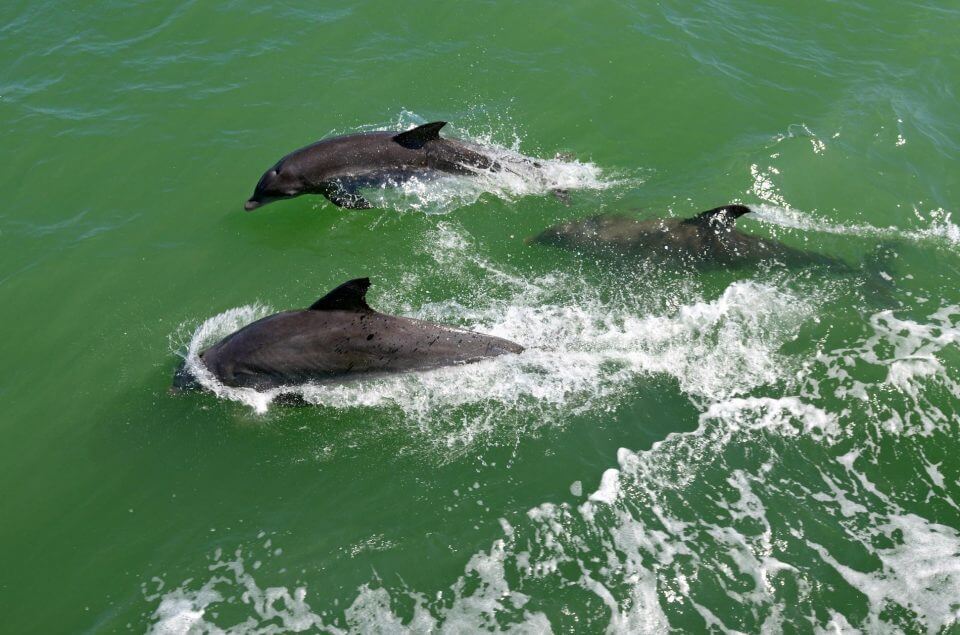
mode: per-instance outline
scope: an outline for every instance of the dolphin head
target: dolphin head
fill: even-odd
[[[253,194],[244,205],[245,211],[253,211],[259,207],[275,201],[295,197],[304,193],[304,187],[301,179],[290,166],[285,166],[282,160],[264,173],[257,184]]]
[[[562,245],[565,241],[566,237],[564,231],[566,228],[562,225],[554,225],[553,227],[549,227],[538,234],[532,236],[528,236],[523,242],[529,245]]]
[[[199,390],[202,386],[197,379],[186,367],[186,360],[182,360],[180,364],[175,372],[172,385],[170,391],[172,393],[178,393],[186,391]]]
[[[527,245],[536,244],[558,246],[563,247],[571,244],[578,228],[576,223],[572,222],[568,222],[552,226],[535,235],[529,237],[524,240]]]

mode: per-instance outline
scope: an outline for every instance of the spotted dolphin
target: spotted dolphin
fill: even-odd
[[[271,202],[307,194],[321,194],[340,208],[368,209],[373,206],[360,192],[361,188],[396,184],[414,177],[438,172],[469,175],[484,170],[499,171],[497,162],[463,141],[439,137],[439,132],[447,123],[440,121],[425,124],[404,132],[386,131],[367,132],[324,139],[286,155],[262,175],[252,195],[243,207],[249,212]]]
[[[383,314],[370,308],[364,298],[371,283],[368,278],[360,278],[342,284],[304,310],[290,310],[268,316],[252,323],[227,336],[201,353],[199,361],[223,385],[263,390],[312,382],[341,381],[357,377],[433,369],[439,367],[469,363],[510,353],[521,353],[524,347],[511,341],[470,331],[414,319]],[[174,373],[173,389],[200,389],[200,382],[184,361]]]

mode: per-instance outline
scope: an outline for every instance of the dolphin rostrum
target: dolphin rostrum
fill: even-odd
[[[229,335],[200,354],[200,361],[223,385],[263,390],[312,382],[340,381],[362,376],[426,370],[444,366],[468,363],[505,354],[523,352],[522,346],[504,339],[414,319],[382,314],[367,306],[365,295],[370,283],[368,278],[360,278],[342,284],[304,310],[285,311],[262,318]],[[173,389],[197,389],[201,386],[184,361],[175,372]]]
[[[532,243],[554,245],[568,248],[675,261],[695,265],[710,265],[733,266],[754,264],[767,261],[789,265],[820,264],[846,269],[850,268],[843,261],[819,254],[791,248],[779,242],[743,233],[734,227],[737,218],[752,211],[744,205],[732,204],[709,210],[687,219],[668,218],[641,220],[619,215],[605,214],[558,224],[527,240],[528,244]]]
[[[262,175],[253,194],[243,206],[248,212],[274,201],[309,194],[322,194],[337,206],[352,209],[365,209],[373,206],[360,192],[361,188],[394,184],[432,172],[474,174],[481,170],[499,170],[499,164],[461,141],[439,137],[439,132],[447,123],[439,121],[425,124],[404,132],[384,131],[360,133],[324,139],[286,155]]]

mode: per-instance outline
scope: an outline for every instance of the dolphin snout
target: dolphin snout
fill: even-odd
[[[201,384],[187,367],[186,362],[184,358],[180,363],[175,371],[172,384],[168,390],[168,394],[173,395],[178,395],[191,390],[197,390],[202,388]]]
[[[560,234],[555,227],[551,227],[542,231],[539,233],[528,237],[523,240],[526,245],[541,244],[545,244],[547,245],[559,242]]]
[[[251,199],[246,201],[243,208],[247,211],[252,211],[258,208],[262,204],[255,200]]]

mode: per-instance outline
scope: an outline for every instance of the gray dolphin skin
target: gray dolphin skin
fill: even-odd
[[[366,304],[365,295],[370,283],[368,277],[345,282],[304,310],[285,311],[258,320],[229,335],[201,353],[200,358],[205,367],[224,385],[262,390],[311,382],[340,381],[364,376],[426,370],[445,366],[469,363],[510,353],[521,353],[524,347],[508,340],[423,321],[377,313]],[[200,389],[199,383],[182,362],[176,372],[172,383],[175,390]]]
[[[672,261],[694,265],[742,266],[766,262],[775,262],[789,266],[815,264],[821,264],[844,269],[849,268],[843,261],[819,254],[795,249],[775,241],[743,233],[734,227],[737,218],[752,211],[747,206],[734,204],[711,209],[686,220],[673,218],[640,220],[620,215],[606,214],[556,225],[527,240],[527,243],[553,245],[581,251],[586,250]]]
[[[499,165],[495,161],[458,140],[441,138],[438,131],[447,123],[440,121],[425,124],[404,132],[379,131],[340,136],[322,140],[288,154],[262,175],[253,194],[243,207],[249,212],[271,202],[307,194],[321,194],[340,208],[365,209],[373,206],[360,192],[360,188],[394,184],[432,172],[474,174],[481,170],[499,170]]]

